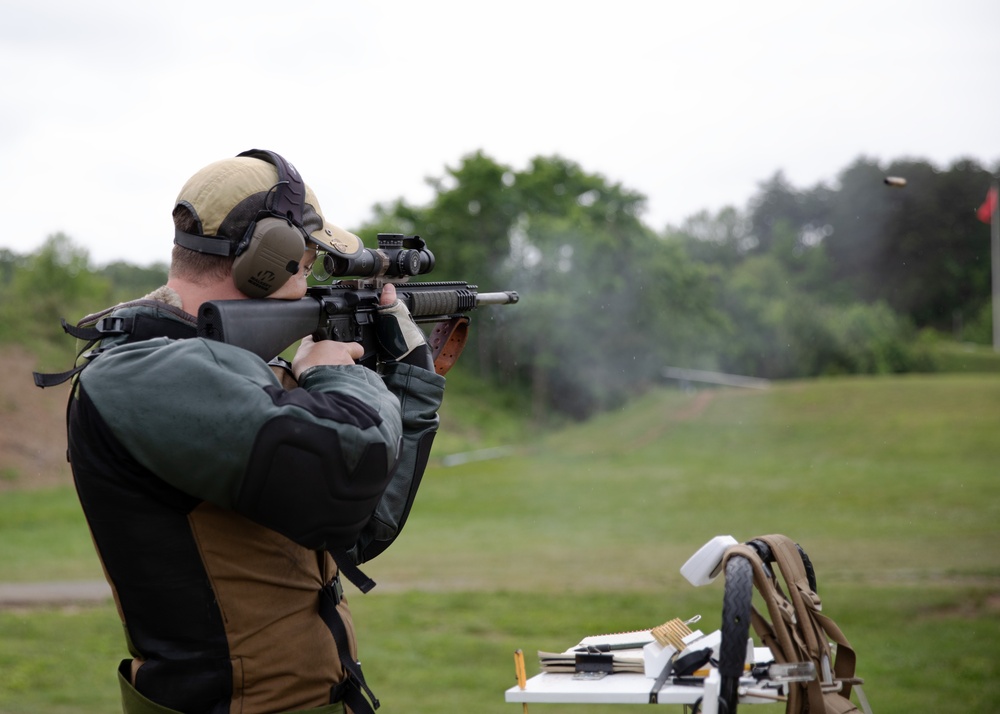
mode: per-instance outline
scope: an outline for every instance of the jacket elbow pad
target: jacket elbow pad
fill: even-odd
[[[369,520],[390,479],[392,469],[385,443],[371,442],[358,459],[354,470],[348,470],[338,434],[327,428],[289,416],[279,416],[269,421],[258,433],[236,504],[238,512],[304,546],[315,549],[351,546]]]

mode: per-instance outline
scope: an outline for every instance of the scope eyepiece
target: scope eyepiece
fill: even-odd
[[[320,281],[335,277],[354,277],[363,278],[384,277],[395,278],[426,274],[433,270],[435,262],[434,254],[426,248],[426,243],[418,236],[405,236],[401,234],[389,234],[379,233],[378,238],[378,250],[363,248],[357,256],[349,258],[330,253],[323,254],[321,263],[322,271],[314,271],[313,276]]]

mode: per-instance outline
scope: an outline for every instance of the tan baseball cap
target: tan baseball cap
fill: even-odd
[[[265,160],[247,156],[238,156],[217,161],[202,168],[187,181],[178,194],[175,205],[184,205],[197,220],[199,236],[214,237],[234,243],[242,239],[248,227],[265,208],[269,193],[279,181],[277,168]],[[359,237],[325,220],[314,192],[306,185],[301,230],[323,250],[347,257],[354,257],[362,252],[364,245]]]

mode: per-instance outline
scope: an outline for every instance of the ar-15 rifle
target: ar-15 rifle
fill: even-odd
[[[465,343],[470,319],[466,314],[481,305],[515,304],[520,297],[513,291],[479,293],[477,286],[462,282],[409,282],[409,276],[429,273],[434,267],[434,256],[418,236],[405,237],[399,234],[378,234],[379,250],[363,249],[359,257],[347,259],[327,253],[323,255],[321,280],[336,276],[358,276],[308,288],[306,297],[299,300],[257,299],[211,301],[201,305],[198,316],[198,336],[243,347],[268,361],[305,336],[361,343],[365,352],[359,363],[374,369],[376,362],[375,314],[383,284],[394,283],[399,300],[405,303],[416,322],[436,324],[427,340],[435,357],[435,370],[442,375],[455,363]]]

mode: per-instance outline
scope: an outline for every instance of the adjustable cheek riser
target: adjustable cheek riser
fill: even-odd
[[[275,217],[266,217],[251,225],[249,240],[244,240],[233,264],[233,279],[236,286],[241,292],[252,298],[263,298],[277,290],[299,271],[299,263],[307,246],[301,231],[287,220]]]

